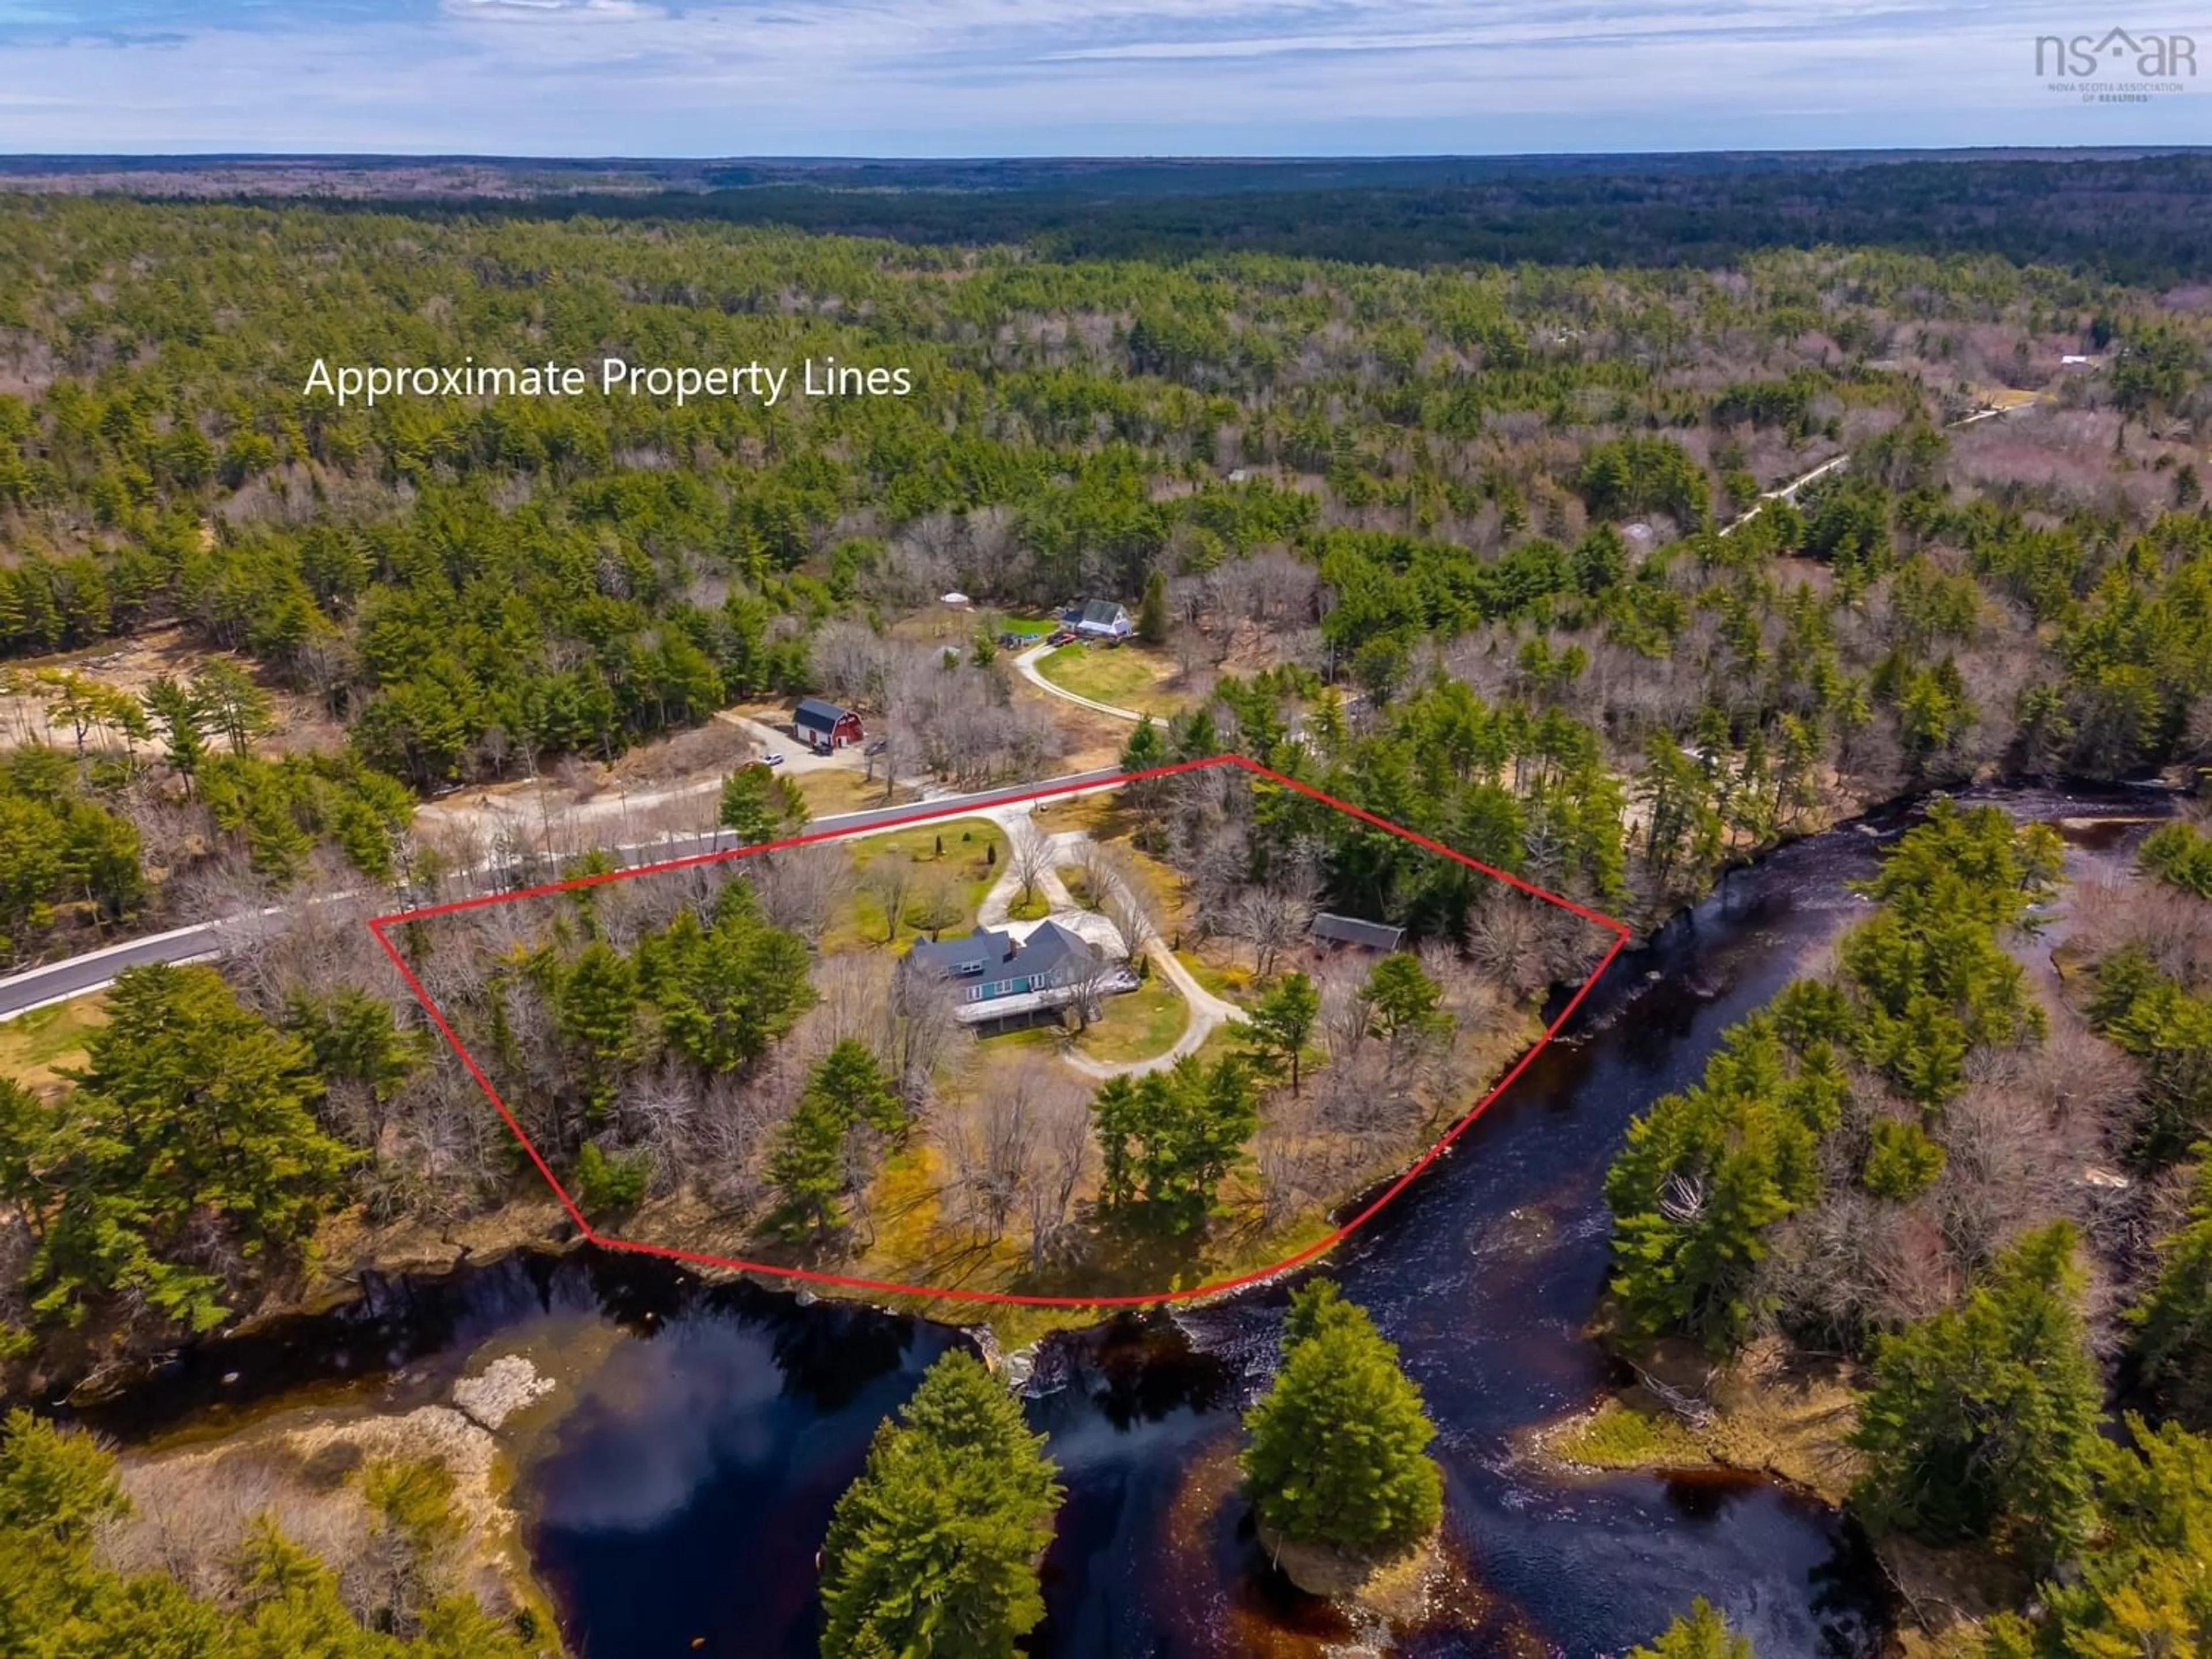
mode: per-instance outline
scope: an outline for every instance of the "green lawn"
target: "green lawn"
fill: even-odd
[[[1189,699],[1166,689],[1165,683],[1176,672],[1174,664],[1163,653],[1132,643],[1111,649],[1099,645],[1064,646],[1045,655],[1037,664],[1039,672],[1050,682],[1078,695],[1119,707],[1163,716],[1182,713]]]
[[[950,867],[964,884],[964,920],[944,931],[951,935],[971,929],[981,900],[1005,866],[1007,846],[1003,831],[986,818],[963,817],[833,842],[849,848],[855,866],[853,889],[822,942],[824,951],[885,945],[885,919],[880,900],[868,890],[860,877],[873,862],[888,856],[911,860],[921,872],[898,931],[902,936],[919,931],[922,884],[935,870]]]
[[[1189,1010],[1180,994],[1160,975],[1142,981],[1135,991],[1108,996],[1103,1001],[1102,1016],[1076,1039],[1075,1047],[1086,1059],[1115,1065],[1152,1058],[1167,1051],[1181,1036],[1188,1021]]]

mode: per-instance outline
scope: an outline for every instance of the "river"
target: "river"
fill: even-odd
[[[1439,1164],[1328,1266],[1399,1346],[1437,1420],[1448,1492],[1447,1547],[1467,1579],[1391,1651],[1413,1656],[1615,1656],[1651,1636],[1698,1593],[1723,1606],[1765,1659],[1853,1659],[1877,1652],[1884,1627],[1875,1572],[1856,1532],[1825,1506],[1768,1483],[1735,1477],[1559,1479],[1514,1455],[1515,1431],[1588,1405],[1613,1378],[1604,1351],[1579,1334],[1599,1300],[1608,1262],[1602,1174],[1631,1118],[1656,1097],[1692,1081],[1723,1030],[1770,997],[1865,905],[1847,890],[1903,819],[1892,815],[1804,840],[1733,876],[1721,892],[1617,963],[1569,1030]],[[707,1285],[663,1263],[591,1252],[515,1259],[433,1284],[387,1287],[362,1304],[185,1354],[161,1378],[94,1415],[125,1441],[204,1435],[307,1386],[354,1408],[434,1400],[486,1347],[526,1352],[556,1382],[561,1409],[509,1447],[535,1564],[582,1659],[641,1659],[693,1652],[763,1659],[813,1655],[813,1559],[833,1501],[859,1467],[872,1428],[959,1334],[933,1324],[738,1285]],[[1070,1493],[1044,1567],[1048,1620],[1030,1646],[1052,1659],[1173,1659],[1364,1653],[1358,1632],[1268,1572],[1231,1492],[1237,1413],[1268,1379],[1286,1287],[1170,1316],[1128,1319],[1047,1346],[1027,1392]],[[2063,797],[2011,794],[2017,811],[2051,817],[2093,809]]]

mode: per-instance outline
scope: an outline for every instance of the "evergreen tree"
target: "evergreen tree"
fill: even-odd
[[[190,691],[173,678],[164,676],[150,681],[142,695],[148,711],[161,726],[170,766],[185,781],[188,793],[206,755],[206,744],[200,723],[203,714]]]
[[[243,1009],[212,968],[156,965],[125,969],[108,994],[109,1020],[88,1040],[88,1062],[40,1156],[55,1201],[33,1267],[41,1314],[80,1313],[87,1294],[130,1289],[194,1331],[210,1328],[224,1316],[222,1279],[204,1267],[210,1229],[246,1261],[301,1243],[337,1192],[352,1153],[318,1129],[310,1105],[319,1091],[307,1048]]]
[[[2160,1243],[2158,1274],[2146,1298],[2128,1315],[2137,1328],[2136,1348],[2145,1381],[2160,1390],[2173,1409],[2194,1427],[2212,1429],[2212,1145],[2198,1148],[2204,1160],[2197,1168],[2193,1199],[2183,1227]]]
[[[794,779],[757,763],[736,769],[724,778],[717,823],[733,832],[738,842],[749,846],[781,840],[802,833],[810,817],[806,803]]]
[[[1702,1596],[1694,1599],[1690,1613],[1676,1619],[1653,1643],[1632,1649],[1627,1659],[1757,1659],[1751,1640],[1733,1632],[1725,1618]]]
[[[1320,996],[1309,976],[1299,971],[1285,975],[1253,1009],[1246,1026],[1247,1043],[1255,1060],[1274,1076],[1286,1075],[1295,1094],[1299,1086],[1302,1051],[1318,1020]]]
[[[1370,1009],[1370,1024],[1385,1041],[1442,1030],[1449,1018],[1439,1012],[1440,988],[1410,953],[1392,952],[1376,963],[1364,984],[1364,995]]]
[[[695,912],[682,910],[662,932],[641,939],[635,954],[641,991],[659,1012],[662,1037],[669,1048],[703,1071],[731,1071],[750,1065],[787,1033],[817,999],[809,980],[811,960],[803,939],[772,926],[761,915],[750,883],[735,882],[718,898],[712,927],[702,927]]]
[[[1138,772],[1169,763],[1170,754],[1166,737],[1150,714],[1146,714],[1139,720],[1121,755],[1120,764],[1124,772]]]
[[[2212,833],[2201,833],[2191,823],[2178,822],[2161,826],[2145,840],[2139,856],[2142,866],[2165,882],[2201,899],[2212,900]]]
[[[836,1224],[836,1201],[849,1183],[854,1132],[864,1126],[890,1135],[902,1131],[907,1122],[903,1104],[868,1047],[857,1039],[847,1038],[836,1043],[815,1069],[794,1110],[779,1131],[769,1158],[769,1176],[789,1217],[809,1229],[820,1230]]]
[[[1030,1431],[1015,1397],[971,1355],[956,1348],[935,1361],[898,1417],[878,1428],[863,1471],[836,1505],[822,1554],[823,1659],[1009,1659],[1044,1614],[1036,1571],[1063,1494],[1043,1449],[1044,1437]]]
[[[1442,1473],[1425,1450],[1436,1434],[1418,1389],[1399,1367],[1397,1347],[1382,1336],[1364,1309],[1342,1298],[1332,1281],[1316,1279],[1296,1293],[1288,1318],[1282,1364],[1273,1386],[1245,1417],[1250,1443],[1241,1458],[1246,1486],[1262,1523],[1283,1541],[1379,1557],[1410,1548],[1431,1534],[1442,1520]]]
[[[2088,1453],[2097,1477],[2100,1523],[2076,1573],[2039,1589],[2042,1613],[2035,1623],[2008,1614],[1991,1621],[1981,1659],[2175,1659],[2212,1653],[2212,1441],[2169,1424],[2155,1431],[2132,1416],[2127,1423],[2129,1445],[2093,1441]]]
[[[410,1610],[416,1632],[406,1637],[366,1629],[356,1620],[331,1566],[283,1535],[265,1516],[250,1528],[240,1554],[241,1593],[225,1606],[199,1600],[166,1571],[126,1576],[101,1565],[94,1553],[98,1528],[130,1510],[116,1477],[114,1457],[88,1437],[17,1411],[0,1426],[0,1651],[15,1659],[70,1659],[127,1655],[131,1659],[537,1659],[541,1650],[507,1622],[491,1618],[470,1595],[447,1595]],[[419,1581],[430,1567],[417,1548],[406,1572]],[[451,1515],[441,1495],[437,1506],[448,1528]]]
[[[1744,1339],[1769,1310],[1754,1298],[1758,1267],[1767,1253],[1766,1229],[1814,1199],[1820,1191],[1819,1139],[1839,1116],[1847,1079],[1823,1043],[1798,1054],[1784,1038],[1790,1010],[1756,1016],[1728,1031],[1697,1085],[1660,1100],[1634,1124],[1607,1176],[1607,1194],[1616,1224],[1614,1293],[1630,1325],[1649,1334],[1680,1331],[1722,1352]]]
[[[1877,1342],[1872,1385],[1852,1439],[1869,1462],[1853,1502],[1871,1528],[1900,1528],[1936,1541],[1990,1539],[2034,1570],[2044,1571],[2072,1554],[2088,1533],[2092,1449],[2097,1442],[2102,1391],[2079,1306],[2083,1281],[2071,1225],[2061,1222],[2024,1237],[1997,1261],[1963,1304]]]
[[[556,969],[555,1010],[556,1026],[573,1054],[586,1104],[593,1117],[610,1109],[623,1068],[638,1055],[640,994],[635,967],[629,958],[604,940],[594,940],[566,965]]]
[[[1214,1194],[1257,1125],[1255,1094],[1244,1064],[1237,1055],[1224,1056],[1209,1068],[1188,1054],[1166,1071],[1112,1078],[1101,1086],[1093,1102],[1094,1128],[1105,1161],[1101,1204],[1107,1211],[1139,1212],[1178,1232],[1202,1224],[1213,1203]]]
[[[1148,574],[1145,583],[1136,626],[1137,636],[1146,644],[1157,647],[1167,643],[1171,623],[1168,599],[1166,574],[1163,569],[1155,567]]]
[[[202,728],[222,734],[234,756],[246,757],[255,739],[269,732],[274,726],[274,702],[244,668],[234,662],[220,659],[208,662],[193,675],[190,689],[191,705]]]

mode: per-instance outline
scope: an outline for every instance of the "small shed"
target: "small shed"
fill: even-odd
[[[1346,947],[1385,953],[1399,950],[1405,932],[1402,927],[1325,912],[1316,915],[1310,931],[1316,944],[1327,947]]]
[[[795,734],[819,754],[863,743],[865,733],[860,716],[854,711],[815,697],[802,698],[793,710],[792,723]]]

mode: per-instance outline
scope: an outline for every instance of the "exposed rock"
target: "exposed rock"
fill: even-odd
[[[555,1380],[540,1375],[531,1360],[519,1354],[507,1354],[493,1360],[483,1372],[456,1382],[452,1393],[456,1407],[485,1430],[496,1431],[508,1418],[555,1389]]]

